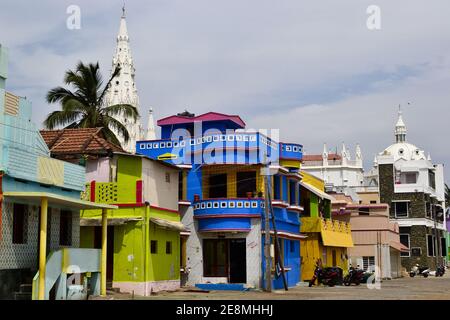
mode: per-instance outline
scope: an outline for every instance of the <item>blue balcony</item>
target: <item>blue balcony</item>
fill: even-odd
[[[162,160],[177,165],[206,164],[254,164],[263,163],[265,159],[273,163],[278,162],[279,158],[284,159],[300,161],[302,158],[302,146],[298,144],[288,144],[278,143],[263,134],[257,133],[243,133],[238,132],[231,134],[215,134],[194,138],[189,138],[180,137],[179,139],[143,141],[136,142],[136,152],[147,156],[153,159]]]
[[[222,232],[226,231],[249,232],[251,228],[251,218],[260,218],[264,211],[264,200],[259,198],[237,198],[235,199],[206,199],[194,202],[193,206],[194,210],[194,218],[198,220],[199,227],[199,231],[204,232]]]

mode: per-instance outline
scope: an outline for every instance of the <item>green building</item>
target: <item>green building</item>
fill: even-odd
[[[107,210],[107,286],[118,289],[122,292],[127,292],[145,296],[161,290],[174,290],[180,287],[180,232],[184,231],[178,210],[178,186],[179,170],[176,166],[142,156],[126,153],[119,147],[105,141],[100,129],[66,129],[57,131],[44,131],[40,133],[52,149],[52,156],[85,165],[87,186],[83,198],[97,203],[117,205],[118,210]],[[82,210],[80,222],[80,248],[102,248],[102,210]],[[71,145],[59,143],[59,141],[72,141]]]

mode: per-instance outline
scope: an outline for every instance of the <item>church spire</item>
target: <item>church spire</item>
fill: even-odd
[[[134,106],[140,114],[140,107],[139,98],[135,82],[135,72],[134,61],[132,57],[130,46],[125,13],[125,5],[122,9],[122,13],[119,30],[117,38],[116,50],[112,60],[112,73],[118,67],[120,67],[120,74],[113,79],[105,97],[105,102],[107,106],[122,104],[128,104]],[[130,138],[126,144],[124,140],[119,134],[118,138],[123,148],[127,151],[133,153],[135,152],[136,141],[141,140],[145,134],[139,118],[135,121],[126,117],[123,113],[114,117],[127,128]]]
[[[402,116],[402,112],[401,107],[399,104],[398,117],[398,118],[395,129],[395,133],[396,143],[401,143],[406,142],[406,132],[407,134],[406,126],[404,122]]]

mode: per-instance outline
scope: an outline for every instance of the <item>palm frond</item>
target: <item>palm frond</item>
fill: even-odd
[[[139,116],[137,109],[137,108],[131,105],[127,104],[117,104],[119,105],[114,105],[103,108],[101,111],[102,114],[114,117],[120,115],[121,115],[134,121],[136,121]]]
[[[75,111],[55,111],[48,115],[44,122],[44,125],[47,129],[52,130],[57,127],[67,125],[68,123],[72,123],[80,119],[83,115],[81,112]]]

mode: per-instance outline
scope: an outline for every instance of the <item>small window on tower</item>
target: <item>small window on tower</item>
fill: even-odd
[[[119,81],[116,81],[116,85],[119,85]]]

